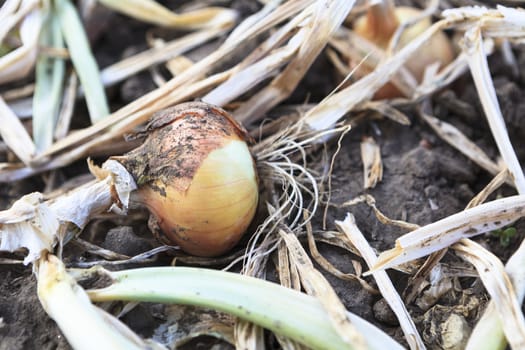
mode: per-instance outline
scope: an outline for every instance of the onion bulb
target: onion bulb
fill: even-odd
[[[371,6],[365,15],[357,19],[354,25],[354,31],[361,36],[383,49],[387,48],[391,38],[399,25],[407,22],[420,14],[420,10],[410,7],[395,7],[388,1]],[[431,39],[421,46],[418,52],[406,61],[407,68],[420,83],[426,67],[438,61],[441,67],[443,67],[452,61],[454,57],[453,47],[446,35],[442,32],[437,32]],[[431,26],[431,21],[428,19],[424,19],[407,28],[400,37],[398,46],[402,48]],[[388,83],[377,92],[375,98],[389,98],[402,96],[402,94],[392,83]]]
[[[149,225],[153,232],[165,243],[178,245],[187,253],[199,256],[217,256],[230,250],[240,239],[254,217],[258,201],[258,180],[254,161],[247,144],[249,137],[244,129],[225,111],[215,106],[199,102],[189,102],[156,113],[146,129],[147,137],[142,145],[124,156],[114,158],[122,163],[134,177],[138,186],[138,197],[151,213]]]

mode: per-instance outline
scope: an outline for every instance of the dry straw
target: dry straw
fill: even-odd
[[[318,104],[306,107],[293,124],[284,116],[271,126],[282,130],[264,137],[253,148],[268,199],[264,204],[269,214],[250,240],[243,256],[232,257],[232,265],[242,260],[244,274],[263,278],[273,252],[282,287],[244,276],[173,268],[144,271],[103,272],[115,280],[109,288],[85,292],[51,253],[78,233],[94,215],[112,210],[123,214],[135,185],[129,174],[113,161],[92,170],[97,180],[48,200],[36,192],[18,200],[11,209],[0,212],[0,250],[29,249],[24,263],[35,262],[41,302],[75,347],[93,348],[98,337],[83,338],[72,320],[80,316],[113,347],[157,347],[143,342],[91,304],[86,295],[97,301],[119,299],[186,303],[214,307],[242,317],[235,327],[237,346],[255,347],[263,345],[262,326],[274,331],[283,347],[301,344],[316,348],[399,348],[398,344],[378,330],[347,312],[329,283],[314,266],[298,238],[305,228],[314,258],[335,275],[345,279],[356,279],[366,288],[373,289],[359,276],[361,267],[355,263],[356,275],[341,273],[321,257],[315,246],[316,241],[340,246],[362,256],[368,264],[382,294],[394,310],[411,348],[425,348],[410,316],[384,270],[432,254],[421,274],[439,261],[448,246],[474,265],[493,300],[475,329],[467,348],[504,347],[504,335],[514,349],[524,347],[525,325],[519,306],[525,293],[522,244],[505,268],[491,253],[466,239],[510,224],[525,214],[525,178],[509,139],[488,68],[487,56],[494,48],[494,40],[504,38],[512,42],[524,42],[525,12],[500,6],[495,9],[469,7],[444,11],[443,17],[402,49],[396,46],[404,27],[400,27],[384,53],[340,26],[354,6],[354,1],[267,0],[261,10],[236,25],[237,11],[218,7],[192,7],[178,14],[153,1],[99,1],[109,8],[148,23],[189,30],[186,34],[121,61],[99,72],[74,5],[67,0],[56,0],[52,11],[32,0],[7,0],[0,9],[0,43],[19,27],[21,44],[0,58],[0,84],[26,77],[37,63],[35,85],[9,91],[0,100],[2,148],[12,149],[19,161],[0,164],[0,181],[12,181],[62,167],[91,154],[110,154],[121,137],[145,122],[154,112],[177,103],[197,98],[220,105],[232,104],[236,118],[254,126],[267,113],[291,95],[326,45],[330,45],[329,56],[341,73],[351,75],[340,56],[377,65],[374,71],[335,91]],[[410,120],[395,108],[395,103],[369,102],[376,91],[391,79],[414,103],[421,103],[420,117],[441,137],[495,177],[486,189],[473,199],[466,210],[422,227],[387,218],[378,210],[372,197],[359,198],[349,204],[366,201],[382,222],[413,231],[399,238],[394,249],[376,256],[350,217],[336,223],[344,234],[329,232],[313,233],[309,224],[319,204],[319,180],[309,167],[308,149],[349,130],[349,126],[335,127],[348,113],[372,110],[405,125]],[[470,69],[490,127],[504,163],[500,166],[452,125],[433,117],[427,97]],[[438,73],[438,66],[430,66],[419,86],[402,65],[435,34],[447,27],[463,33],[463,53]],[[158,88],[111,114],[106,104],[104,88],[160,63],[166,63],[174,76],[166,82],[157,75]],[[362,141],[362,156],[365,167],[365,188],[374,187],[382,177],[380,147],[370,139]],[[190,300],[173,292],[188,293],[181,287],[208,293],[211,281],[239,293],[215,305],[203,296]],[[84,95],[93,126],[69,134],[75,99]],[[183,55],[230,31],[229,35],[218,48],[194,63]],[[26,105],[33,93],[32,111],[34,130],[32,138],[15,112],[14,106]],[[114,255],[83,242],[83,246],[98,255],[118,259],[114,264],[132,261],[143,262],[160,251],[156,250],[132,258]],[[520,195],[481,204],[504,181],[514,184]],[[63,95],[64,65],[62,35],[83,91],[78,92],[75,74],[71,74]],[[156,285],[159,293],[144,290],[132,295],[128,291],[158,275],[168,276]],[[252,53],[223,67],[244,46],[256,43]],[[266,313],[279,297],[296,312],[273,310],[274,314]],[[239,300],[255,296],[270,298],[270,306],[256,300],[239,308]],[[431,15],[439,3],[431,1],[421,17]],[[46,54],[37,60],[39,35]],[[253,307],[258,317],[250,316],[246,308]],[[71,271],[72,275],[92,274],[84,271]],[[197,272],[210,280],[194,279]],[[64,299],[72,308],[62,311]],[[292,290],[302,288],[313,297]],[[109,332],[108,323],[120,330]],[[180,272],[178,283],[170,279]],[[240,100],[247,91],[249,98]]]

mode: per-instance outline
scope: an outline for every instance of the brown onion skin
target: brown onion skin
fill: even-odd
[[[217,256],[225,253],[237,244],[253,219],[258,203],[258,182],[255,163],[246,142],[249,138],[245,130],[226,112],[218,107],[200,102],[188,102],[156,113],[147,128],[147,137],[142,146],[118,159],[135,178],[139,187],[138,192],[140,198],[151,213],[149,225],[153,232],[165,243],[178,245],[186,252],[193,255],[207,257]]]

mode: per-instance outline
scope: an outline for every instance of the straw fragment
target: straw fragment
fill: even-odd
[[[393,106],[391,102],[379,100],[380,101],[367,101],[362,103],[359,107],[354,110],[357,112],[363,110],[370,110],[374,111],[378,113],[384,117],[389,119],[402,125],[411,125],[411,122],[407,115],[406,115],[398,109]]]
[[[78,80],[77,75],[73,72],[71,72],[64,88],[64,92],[61,107],[56,125],[55,131],[54,138],[58,140],[64,138],[68,133],[73,114],[77,94],[78,86]]]
[[[276,74],[277,69],[287,63],[290,59],[296,53],[303,41],[306,29],[302,29],[290,40],[289,44],[281,48],[276,49],[270,54],[259,61],[249,66],[233,75],[225,82],[217,87],[202,98],[206,102],[222,106],[240,96],[263,80]]]
[[[383,49],[352,31],[343,27],[342,26],[330,40],[330,44],[347,60],[348,60],[356,67],[363,65],[368,69],[359,70],[355,69],[352,77],[354,81],[362,78],[368,71],[372,71],[382,62],[388,58],[388,56]],[[411,96],[417,85],[417,81],[411,72],[406,67],[401,66],[398,71],[394,73],[390,81],[396,86],[398,90],[406,96]]]
[[[8,102],[28,97],[33,95],[35,86],[34,83],[31,83],[20,87],[16,87],[12,89],[7,90],[2,93],[2,95],[5,101]]]
[[[413,321],[400,296],[397,292],[391,280],[385,271],[375,271],[373,275],[377,283],[379,289],[382,295],[385,299],[398,319],[407,341],[411,349],[426,349],[424,343],[419,334]],[[357,226],[353,215],[348,213],[343,221],[335,221],[336,226],[346,235],[355,247],[359,250],[360,254],[370,268],[378,261],[376,255],[363,235]]]
[[[235,342],[234,344],[236,349],[254,350],[267,348],[265,344],[264,332],[263,328],[251,322],[239,319],[235,321],[234,332],[234,338]]]
[[[491,300],[482,316],[474,328],[466,348],[468,350],[502,350],[506,348],[507,344],[504,332],[504,325],[499,315],[498,309],[495,300]],[[522,303],[525,296],[525,269],[522,267],[525,266],[525,240],[523,240],[519,247],[506,264],[505,270],[511,280],[518,304]]]
[[[279,278],[280,284],[286,287],[299,291],[301,290],[301,286],[300,277],[295,264],[290,260],[290,256],[285,242],[280,240],[278,247],[278,266]]]
[[[30,12],[38,6],[40,0],[7,0],[0,7],[0,22],[2,25],[0,28],[0,44],[2,43],[9,32]]]
[[[328,282],[319,271],[315,269],[310,259],[297,238],[294,234],[280,230],[279,233],[284,240],[289,251],[291,259],[298,270],[302,284],[307,293],[316,297],[326,311],[332,325],[345,343],[353,345],[357,349],[367,349],[366,341],[357,331],[350,321],[346,313],[346,309]]]
[[[381,158],[380,149],[378,145],[372,137],[365,137],[360,144],[361,153],[361,157],[363,164],[364,188],[366,189],[375,187],[378,182],[382,180],[383,170],[382,162]]]
[[[324,270],[340,279],[350,281],[356,281],[360,283],[363,288],[372,294],[378,294],[379,292],[374,288],[367,283],[361,276],[362,269],[359,262],[352,260],[352,263],[354,267],[355,274],[351,273],[344,273],[338,269],[324,257],[322,256],[317,248],[316,241],[313,234],[311,225],[309,222],[306,226],[308,245],[312,257]]]
[[[28,13],[24,18],[20,26],[20,38],[23,45],[0,57],[0,84],[13,81],[24,77],[28,75],[34,66],[36,59],[38,47],[38,38],[42,26],[43,18],[42,12],[37,8]]]
[[[169,60],[194,48],[199,46],[215,37],[224,33],[227,28],[215,27],[188,34],[166,43],[161,47],[156,47],[141,52],[135,55],[126,58],[116,63],[105,68],[101,72],[101,79],[104,86],[111,86],[153,65]]]
[[[282,3],[282,0],[274,0],[276,1],[271,1],[258,12],[247,18],[235,28],[225,42],[224,45],[229,46],[237,44],[245,40],[245,38],[252,37],[259,33],[264,29],[271,28],[288,19],[298,17],[296,15],[315,2],[315,0],[290,0]]]
[[[11,149],[24,164],[29,165],[36,151],[36,148],[32,140],[24,126],[19,119],[4,101],[0,95],[0,114],[3,119],[1,124],[0,122],[0,135],[9,148]]]
[[[415,230],[421,227],[419,225],[401,220],[392,219],[388,217],[377,208],[375,198],[369,194],[365,194],[345,202],[339,205],[340,208],[352,206],[361,203],[365,203],[372,208],[377,219],[383,224],[396,226],[402,228],[406,230]]]
[[[177,14],[153,0],[97,0],[101,3],[109,8],[137,19],[143,21],[158,25],[170,27],[193,29],[207,27],[229,25],[233,24],[237,17],[237,12],[233,10],[219,7],[208,7],[181,14]]]
[[[423,80],[419,86],[418,85],[412,95],[413,99],[418,99],[424,96],[432,94],[432,93],[448,86],[466,73],[468,69],[467,59],[468,59],[466,54],[462,52],[450,63],[442,69],[430,79],[425,75]],[[493,45],[486,45],[487,53],[493,51]]]
[[[470,240],[464,239],[454,245],[453,248],[460,256],[474,265],[485,287],[491,296],[498,314],[501,323],[505,325],[503,330],[508,341],[513,349],[521,349],[525,347],[525,318],[521,310],[521,306],[515,293],[511,280],[507,274],[502,263],[498,258],[478,244]]]
[[[507,169],[504,169],[497,174],[476,196],[471,199],[466,208],[471,208],[479,205],[487,200],[489,196],[509,180],[509,173]]]
[[[428,225],[422,227],[402,236],[396,240],[395,248],[384,252],[379,256],[378,260],[371,270],[372,272],[394,266],[432,253],[436,251],[449,246],[462,238],[466,238],[482,234],[503,227],[525,215],[525,196],[518,195],[495,200],[460,212]]]
[[[483,150],[468,138],[459,130],[454,126],[427,113],[424,107],[418,109],[419,114],[440,137],[456,149],[482,168],[486,170],[493,175],[495,175],[501,171],[501,167],[489,158]]]
[[[481,33],[482,29],[481,26],[474,26],[465,33],[464,40],[464,49],[470,58],[468,62],[476,88],[480,97],[483,108],[501,155],[509,171],[519,193],[525,193],[525,176],[513,148],[508,135],[503,117],[497,100],[496,93],[489,71],[486,55],[483,49]]]
[[[236,119],[247,124],[259,119],[268,111],[286,98],[293,92],[300,81],[315,59],[326,45],[330,37],[342,23],[353,6],[356,1],[324,0],[313,4],[303,11],[310,15],[309,20],[303,25],[307,29],[307,33],[297,54],[277,77],[266,87],[258,92],[240,107],[234,114]]]

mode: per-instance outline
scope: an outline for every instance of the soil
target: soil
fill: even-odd
[[[354,128],[344,139],[333,168],[331,204],[340,204],[365,193],[373,196],[379,209],[388,217],[421,225],[425,225],[462,210],[467,204],[490,180],[491,176],[443,141],[418,117],[413,108],[402,109],[411,120],[411,126],[404,126],[387,119],[368,120]],[[35,280],[30,266],[0,265],[0,350],[37,349],[67,349],[71,348],[53,321],[49,319],[38,300]],[[417,300],[408,306],[429,348],[444,348],[444,341],[440,335],[445,327],[457,327],[468,331],[482,311],[488,296],[475,278],[454,278],[451,289],[423,308]],[[433,96],[433,114],[457,127],[494,159],[498,154],[471,79],[467,74],[451,87]],[[512,140],[521,162],[525,162],[525,147],[521,142],[525,137],[525,47],[517,47],[515,51],[520,69],[517,76],[506,64],[499,54],[489,58],[501,108]],[[95,220],[80,237],[122,254],[135,255],[159,244],[149,236],[144,212],[138,209],[131,220],[111,221]],[[97,58],[102,66],[119,60],[124,53],[145,48],[145,32],[149,27],[118,15],[108,15],[103,26],[117,30],[101,30],[92,38]],[[403,342],[402,335],[395,318],[383,299],[366,291],[359,283],[340,280],[320,268],[348,309],[380,327]],[[191,326],[201,322],[211,312],[205,311],[185,310],[184,317],[172,320],[174,307],[151,304],[140,304],[124,316],[123,320],[140,335],[170,342],[160,330],[170,322],[178,322],[183,329],[181,336],[191,333]],[[335,229],[334,221],[343,219],[348,211],[355,215],[358,226],[375,249],[382,251],[393,247],[395,239],[407,231],[380,223],[369,206],[363,203],[347,208],[329,207],[327,219],[328,229]],[[326,72],[333,69],[324,55],[313,65],[304,82],[287,103],[306,101],[317,102],[338,84]],[[384,172],[382,181],[373,189],[363,190],[363,172],[359,145],[364,136],[372,136],[380,146]],[[155,87],[148,73],[141,73],[108,90],[113,109],[122,106]],[[477,237],[476,241],[488,247],[505,262],[514,251],[525,234],[523,221],[513,224],[518,233],[507,245],[501,243],[498,237],[490,234]],[[1,208],[6,208],[24,193],[45,190],[39,176],[0,187]],[[319,252],[342,272],[354,273],[351,260],[360,260],[341,248],[319,243]],[[228,342],[214,337],[200,336],[181,346],[187,349],[232,349]],[[391,276],[401,294],[407,286],[409,276],[392,270]],[[87,171],[80,163],[58,171],[64,179]],[[255,11],[254,1],[234,1],[234,6],[248,13]],[[514,193],[514,189],[505,186],[495,194],[508,195]],[[443,262],[453,264],[459,260],[448,252]],[[314,229],[320,229],[321,209]],[[74,254],[79,250],[72,246],[65,253]],[[329,144],[329,150],[332,155],[338,145]],[[85,114],[84,106],[78,106],[78,115]],[[167,258],[154,263],[163,264],[170,262]],[[14,257],[3,252],[0,257]],[[89,259],[90,255],[83,255],[81,259]],[[69,261],[79,261],[79,256]]]

